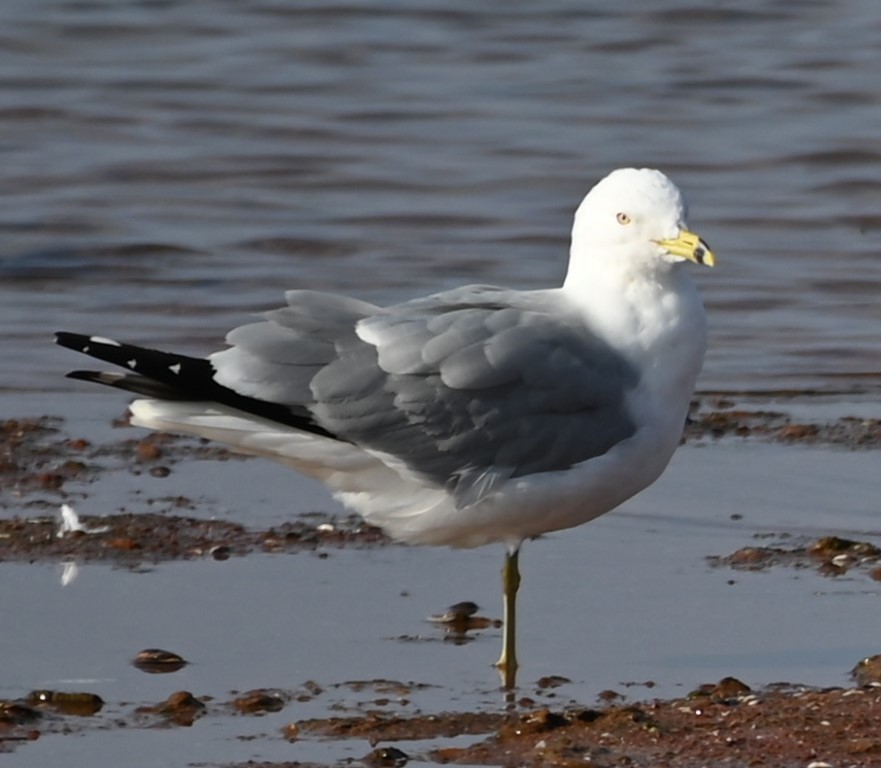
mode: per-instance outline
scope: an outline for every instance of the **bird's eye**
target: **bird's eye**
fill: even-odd
[[[626,225],[631,222],[631,218],[628,214],[623,212],[619,212],[616,217],[618,223],[622,225]]]

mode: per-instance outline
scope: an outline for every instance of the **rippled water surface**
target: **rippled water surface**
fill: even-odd
[[[313,287],[390,301],[473,280],[536,288],[560,282],[564,271],[571,214],[589,186],[613,167],[630,164],[659,166],[673,176],[691,200],[691,224],[713,244],[722,263],[698,274],[712,316],[713,334],[703,388],[777,386],[875,386],[881,357],[879,290],[881,286],[881,157],[876,138],[881,119],[881,18],[873,0],[701,3],[641,2],[613,3],[317,2],[78,2],[6,0],[0,9],[3,60],[0,84],[0,178],[4,203],[0,212],[0,316],[6,387],[59,388],[59,356],[44,343],[55,326],[119,334],[202,352],[218,346],[224,330],[249,312],[278,303],[282,287]]]
[[[589,187],[615,166],[651,164],[668,172],[691,200],[691,224],[718,252],[716,270],[694,270],[708,305],[712,336],[700,389],[711,390],[789,389],[852,393],[867,408],[881,391],[881,18],[876,0],[497,2],[386,0],[377,2],[4,0],[0,5],[0,417],[51,414],[104,424],[123,409],[124,399],[62,378],[78,361],[49,342],[58,328],[110,335],[200,354],[217,348],[228,328],[280,302],[283,288],[317,288],[391,302],[470,281],[530,288],[559,284],[564,274],[572,213]],[[757,528],[876,531],[877,487],[870,454],[745,452],[700,447],[681,452],[660,484],[616,516],[528,548],[523,632],[527,679],[558,672],[574,679],[566,694],[587,702],[602,687],[652,677],[665,694],[733,672],[758,685],[783,677],[815,684],[842,684],[849,665],[873,649],[875,587],[750,577],[730,586],[724,573],[709,575],[703,557],[743,546]],[[458,708],[497,699],[488,665],[496,651],[497,635],[437,657],[434,644],[399,647],[388,636],[424,631],[424,612],[473,595],[496,611],[498,551],[392,550],[295,563],[255,557],[224,569],[213,563],[160,566],[158,573],[124,574],[93,565],[63,594],[49,566],[5,565],[4,619],[0,647],[16,673],[1,680],[3,696],[86,678],[115,702],[161,699],[158,691],[130,687],[129,654],[171,636],[203,658],[182,684],[222,697],[235,685],[295,685],[315,674],[326,684],[354,674],[419,675],[440,686],[428,708]],[[242,759],[309,759],[310,752],[289,750],[271,723],[272,745],[247,746],[241,725],[185,733],[48,738],[19,750],[24,765],[68,765],[71,748],[84,764],[111,765],[130,752],[145,766]],[[304,510],[295,475],[264,484],[261,464],[249,462],[232,478],[219,472],[174,477],[247,517],[254,485],[271,517]],[[275,634],[264,657],[234,663],[255,641],[251,627],[291,627],[297,605],[315,607],[314,577],[324,601],[298,650]],[[107,512],[132,499],[111,484],[95,489],[89,513]],[[113,610],[115,623],[90,644],[76,642],[78,623],[98,624]],[[126,624],[130,607],[152,611],[156,640]],[[346,668],[335,671],[322,654],[347,638]],[[209,607],[226,594],[242,594],[242,611]],[[449,595],[450,571],[475,593]],[[199,633],[188,635],[180,613],[199,617]],[[355,611],[346,635],[333,623]],[[418,605],[399,597],[405,587],[418,592]],[[178,602],[162,603],[162,589],[178,592]],[[363,594],[374,582],[394,587]]]

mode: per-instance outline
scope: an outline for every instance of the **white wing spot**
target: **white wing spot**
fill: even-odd
[[[118,342],[114,340],[103,337],[97,336],[91,336],[89,340],[93,343],[98,344],[117,347],[123,346]]]
[[[134,370],[136,368],[137,364],[137,360],[135,359],[131,359],[126,362],[127,366]]]
[[[169,370],[173,373],[175,374],[179,374],[181,370],[181,365],[182,364],[178,363],[169,366]]]

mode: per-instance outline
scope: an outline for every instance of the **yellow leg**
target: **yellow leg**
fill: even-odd
[[[516,602],[517,592],[520,584],[519,561],[519,546],[509,547],[506,553],[502,574],[504,600],[503,629],[503,646],[501,656],[496,664],[499,669],[502,680],[503,688],[512,689],[516,687],[516,674],[518,667],[516,652]]]

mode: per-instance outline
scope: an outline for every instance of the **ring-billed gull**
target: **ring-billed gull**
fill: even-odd
[[[228,348],[203,359],[145,349],[99,337],[59,333],[59,344],[128,369],[126,373],[74,371],[69,376],[103,383],[145,396],[131,404],[132,423],[149,428],[187,432],[226,443],[241,451],[271,457],[324,482],[334,495],[395,538],[412,543],[471,547],[499,541],[505,545],[503,651],[498,663],[505,687],[514,688],[517,665],[515,646],[519,548],[525,539],[581,524],[609,511],[653,482],[663,472],[679,441],[706,344],[705,311],[684,262],[714,265],[714,255],[704,241],[686,228],[684,202],[676,186],[658,170],[626,168],[612,172],[589,192],[575,214],[568,273],[561,288],[521,291],[481,285],[455,289],[388,307],[304,289],[286,292],[286,307],[267,312],[263,321],[236,328],[227,335]]]

